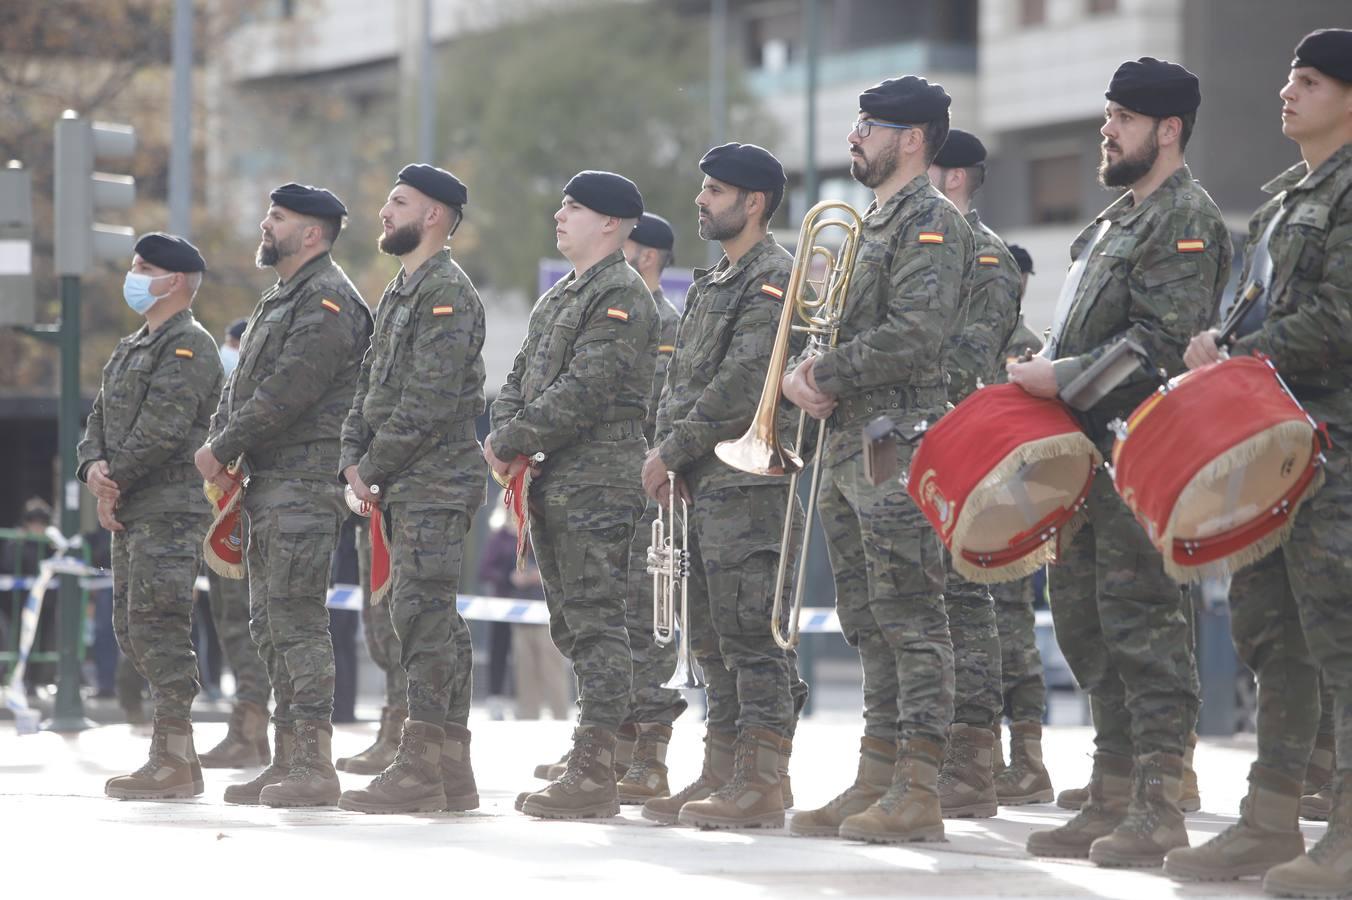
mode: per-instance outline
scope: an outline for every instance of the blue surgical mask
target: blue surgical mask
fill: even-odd
[[[143,314],[162,298],[151,293],[150,286],[154,281],[172,277],[172,274],[156,277],[128,271],[124,280],[124,298],[128,305],[138,314]]]

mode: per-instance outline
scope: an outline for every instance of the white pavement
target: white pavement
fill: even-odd
[[[784,832],[706,832],[654,826],[628,806],[621,817],[596,823],[541,822],[511,809],[517,791],[543,785],[529,776],[536,763],[557,758],[568,742],[570,725],[558,722],[489,722],[475,709],[473,755],[483,806],[474,813],[371,817],[332,809],[291,811],[226,805],[220,798],[225,785],[252,778],[252,771],[207,770],[207,794],[192,801],[112,801],[101,794],[103,781],[142,764],[148,740],[125,726],[108,726],[68,737],[49,733],[17,737],[11,723],[0,723],[0,845],[5,863],[0,896],[217,897],[368,897],[641,898],[676,896],[694,900],[728,897],[1071,897],[1138,898],[1261,896],[1258,882],[1182,886],[1152,871],[1101,870],[1086,862],[1035,860],[1022,850],[1028,832],[1062,823],[1070,814],[1051,805],[1004,809],[996,819],[949,821],[947,842],[898,848],[790,837]],[[825,713],[802,722],[791,770],[798,809],[820,805],[840,791],[854,775],[859,725],[854,717]],[[1252,740],[1201,743],[1196,754],[1204,811],[1188,818],[1194,845],[1233,822],[1253,751]],[[1046,756],[1059,789],[1083,784],[1089,772],[1090,732],[1085,728],[1057,727],[1046,731]],[[673,786],[683,785],[698,772],[703,726],[693,721],[680,721],[671,753]],[[351,754],[369,743],[375,725],[340,726],[334,740],[336,755]],[[197,729],[198,748],[209,747],[224,734],[225,724],[202,724]],[[1325,826],[1305,823],[1306,839],[1316,840]],[[343,774],[344,787],[361,786],[369,779]]]

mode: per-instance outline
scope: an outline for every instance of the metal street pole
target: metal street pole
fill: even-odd
[[[192,78],[194,11],[193,0],[176,0],[172,47],[173,83],[171,114],[172,119],[168,187],[169,231],[186,238],[191,238],[192,156]]]
[[[726,69],[728,37],[728,0],[712,0],[710,31],[710,109],[710,145],[717,146],[725,143],[726,111]],[[706,242],[706,254],[708,265],[713,266],[722,255],[717,242]]]
[[[420,53],[421,61],[419,77],[419,105],[418,160],[429,163],[434,162],[435,144],[436,114],[434,92],[433,88],[435,83],[432,26],[433,9],[431,0],[422,0],[421,20],[422,30]]]
[[[819,184],[816,160],[818,64],[819,60],[819,0],[806,0],[805,35],[806,57],[805,64],[806,84],[805,88],[806,104],[804,175],[805,205],[804,213],[819,200]]]

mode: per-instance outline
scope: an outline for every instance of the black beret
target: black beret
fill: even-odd
[[[1122,63],[1114,74],[1104,97],[1139,113],[1157,118],[1194,112],[1201,104],[1200,84],[1197,77],[1183,66],[1149,57]]]
[[[932,84],[922,77],[908,76],[885,80],[861,93],[859,97],[859,109],[867,114],[887,121],[904,124],[928,122],[940,119],[946,115],[952,101],[942,86],[936,83]]]
[[[1021,273],[1028,274],[1035,274],[1033,266],[1033,260],[1030,254],[1026,249],[1019,245],[1013,244],[1008,244],[1007,248],[1013,257],[1017,264]]]
[[[241,339],[247,327],[247,319],[242,318],[235,321],[230,324],[226,331],[227,336],[237,340]]]
[[[770,152],[756,145],[733,142],[709,149],[700,161],[699,166],[702,171],[716,179],[746,190],[772,192],[783,188],[787,180],[783,166]]]
[[[583,205],[603,215],[627,219],[638,219],[643,211],[643,200],[638,188],[632,181],[618,174],[602,171],[587,170],[580,172],[571,178],[564,188],[564,193]]]
[[[396,183],[403,183],[408,185],[437,201],[456,207],[463,207],[467,202],[467,187],[450,172],[427,164],[411,164],[406,166],[399,172]]]
[[[147,262],[167,271],[183,273],[193,273],[205,271],[206,266],[203,258],[195,246],[183,238],[163,232],[152,232],[141,236],[135,245],[134,252]]]
[[[628,237],[637,243],[649,247],[662,250],[671,250],[674,245],[674,233],[669,222],[662,217],[645,211]]]
[[[935,158],[933,164],[942,168],[962,168],[979,165],[985,161],[987,156],[985,147],[975,135],[959,129],[951,129],[946,141]]]
[[[1296,48],[1291,67],[1312,67],[1329,76],[1344,82],[1352,83],[1352,29],[1319,29],[1304,37]]]
[[[271,202],[300,214],[323,218],[340,218],[347,215],[347,209],[338,197],[326,189],[295,183],[287,183],[273,190],[270,195]]]

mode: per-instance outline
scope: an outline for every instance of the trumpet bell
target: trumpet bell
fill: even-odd
[[[685,653],[679,653],[676,667],[670,679],[661,686],[666,689],[701,689],[705,687],[706,683],[699,668],[692,655]]]
[[[796,473],[804,468],[802,460],[798,455],[784,447],[777,441],[767,441],[752,429],[735,441],[723,441],[716,446],[715,451],[719,459],[732,468],[751,474],[766,476],[778,476]]]

